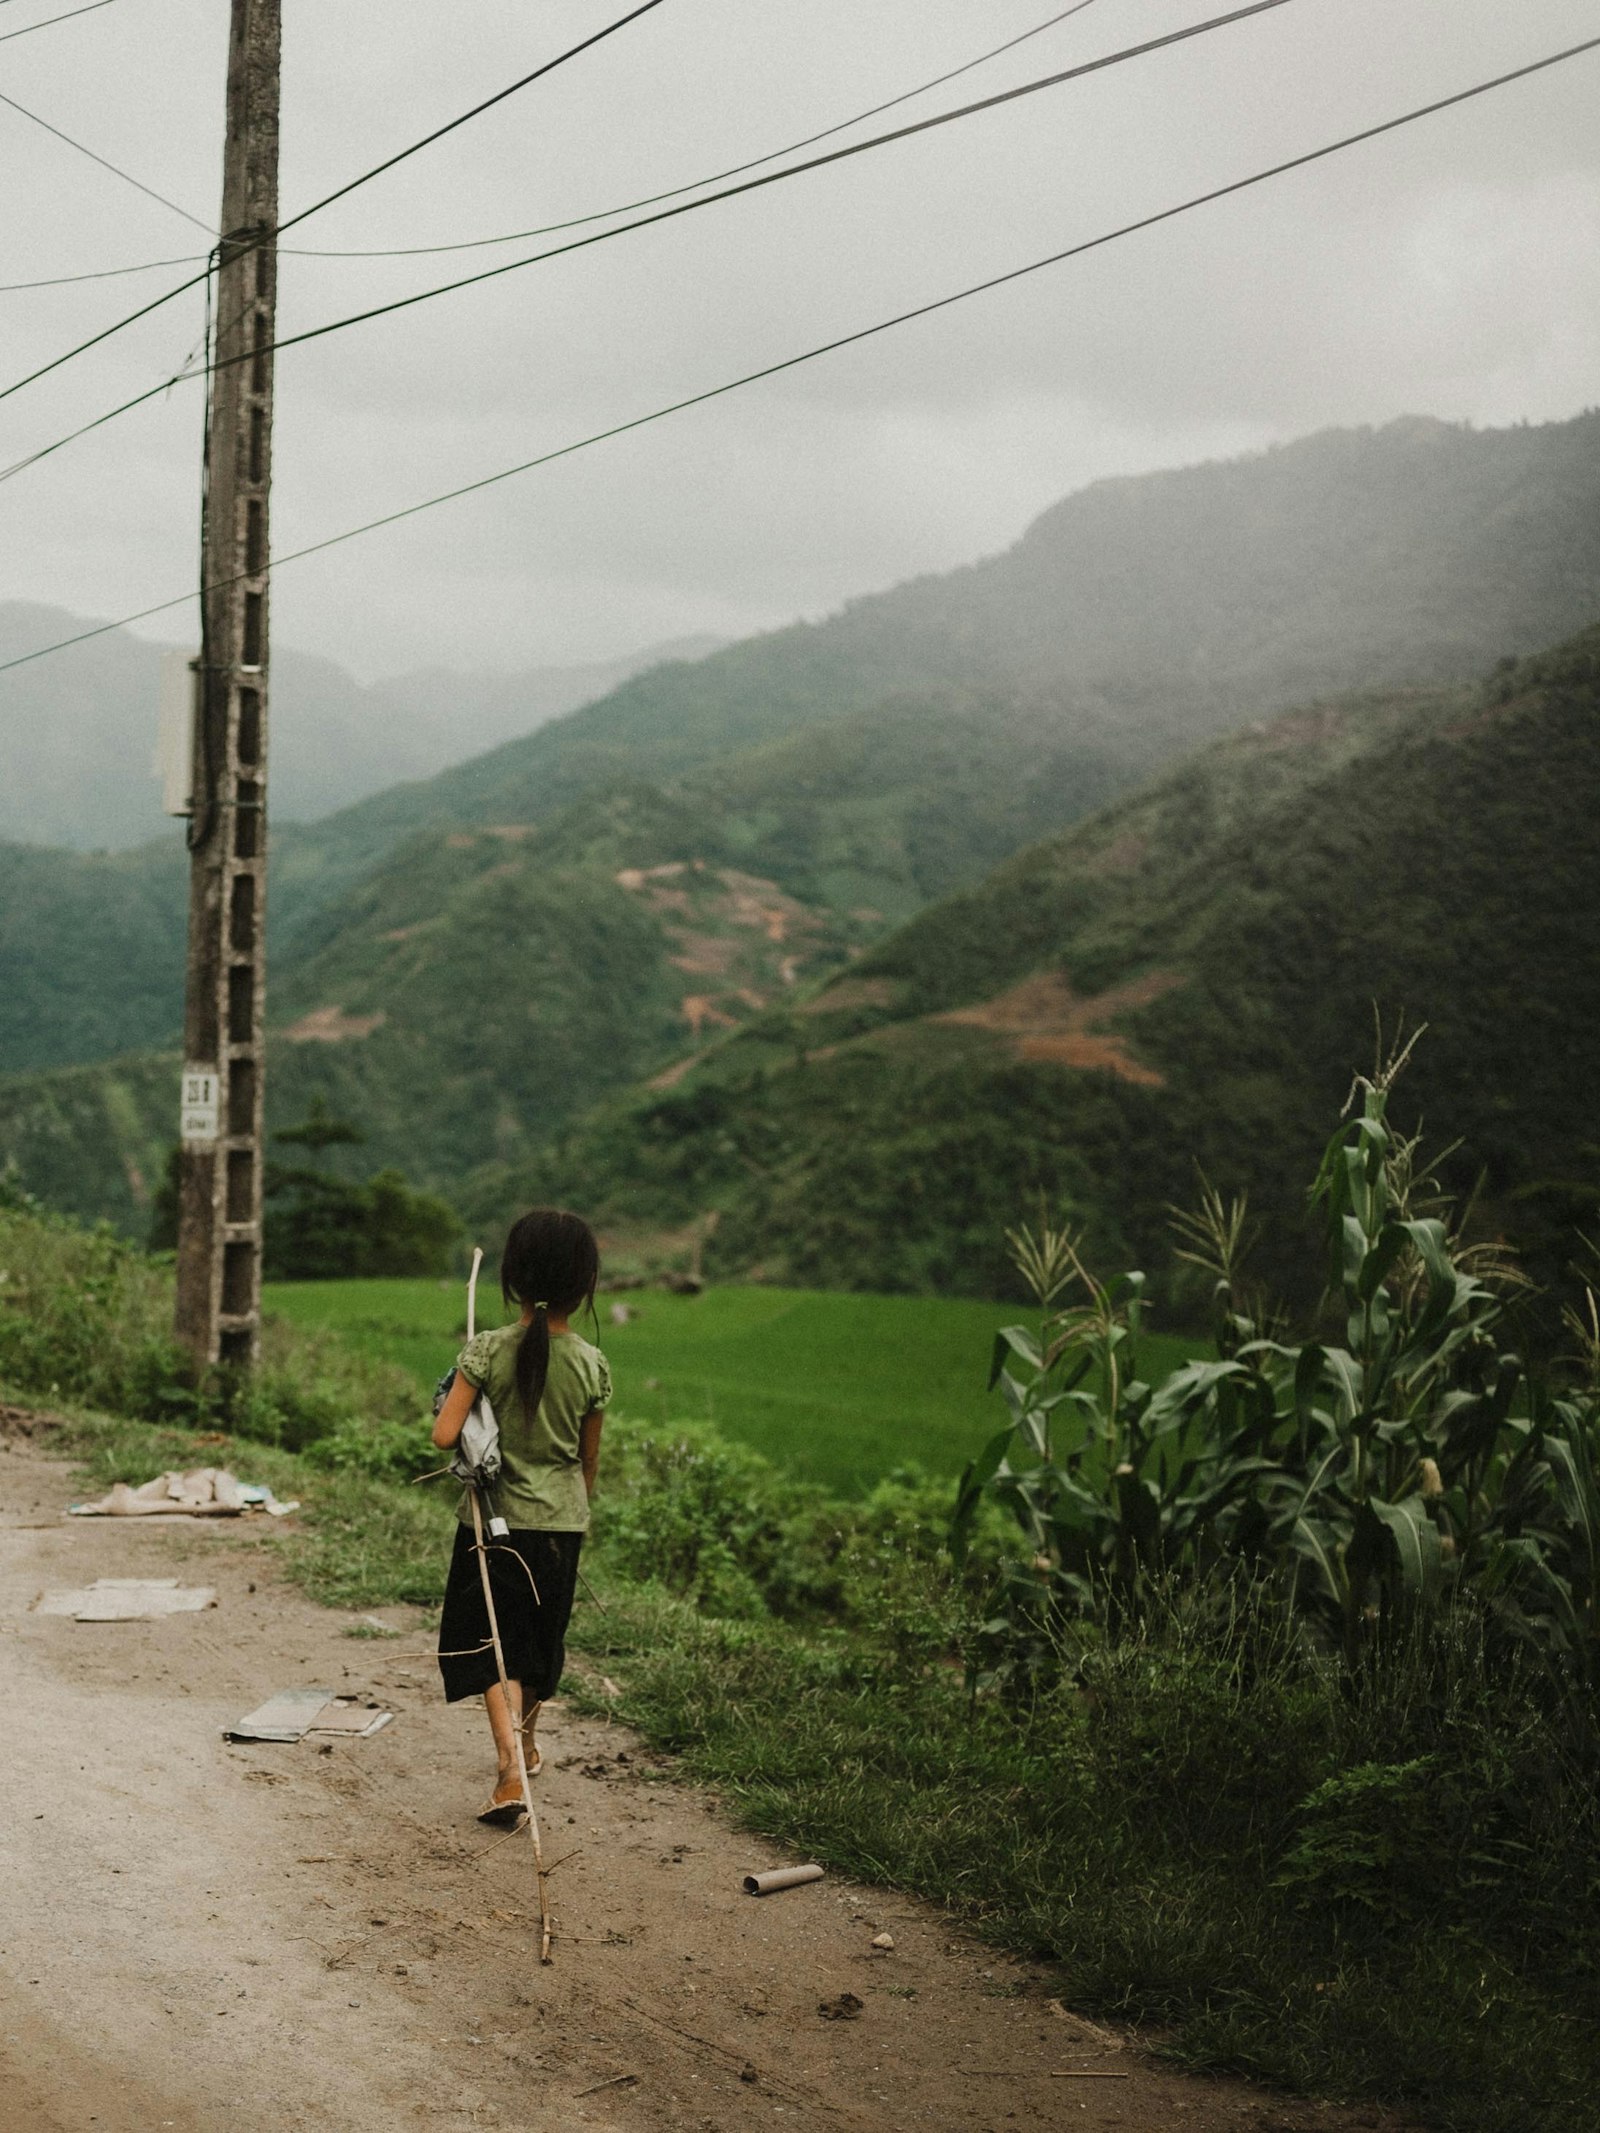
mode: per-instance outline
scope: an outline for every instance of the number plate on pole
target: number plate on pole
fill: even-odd
[[[180,1104],[180,1140],[186,1144],[212,1142],[218,1138],[220,1122],[219,1109],[219,1077],[215,1069],[190,1065],[183,1068]]]

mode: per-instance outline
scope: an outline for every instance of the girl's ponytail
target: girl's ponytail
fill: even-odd
[[[550,1340],[547,1303],[538,1300],[533,1307],[533,1314],[518,1343],[515,1360],[515,1381],[518,1394],[528,1415],[532,1417],[539,1408],[547,1382],[550,1354]]]
[[[590,1227],[577,1216],[561,1210],[535,1209],[518,1219],[508,1235],[501,1263],[501,1290],[508,1305],[514,1302],[530,1315],[515,1352],[515,1380],[518,1396],[530,1420],[536,1414],[546,1386],[550,1359],[549,1313],[568,1319],[585,1301],[592,1307],[599,1271],[598,1245]]]

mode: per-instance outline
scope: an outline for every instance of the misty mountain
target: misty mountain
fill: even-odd
[[[1008,1277],[1003,1231],[1041,1205],[1083,1231],[1099,1272],[1171,1267],[1170,1206],[1192,1204],[1200,1171],[1225,1192],[1243,1191],[1267,1237],[1260,1270],[1275,1288],[1318,1285],[1321,1260],[1292,1250],[1307,1228],[1304,1189],[1355,1073],[1373,1067],[1375,1005],[1389,1034],[1427,1024],[1394,1110],[1403,1129],[1423,1124],[1455,1190],[1478,1195],[1478,1235],[1507,1236],[1540,1283],[1559,1284],[1592,1255],[1600,1198],[1593,1092],[1600,1008],[1600,627],[1549,654],[1497,670],[1483,685],[1327,702],[1251,728],[1186,760],[1139,794],[1014,857],[977,887],[931,907],[822,988],[775,1008],[515,1163],[492,1166],[460,1197],[487,1227],[532,1197],[561,1196],[611,1226],[670,1235],[715,1211],[714,1271],[805,1284],[1003,1293]]]
[[[1095,486],[1051,509],[1004,555],[689,662],[660,666],[529,735],[305,825],[278,823],[270,904],[274,1117],[282,1123],[313,1089],[359,1109],[377,1148],[448,1191],[480,1161],[515,1163],[606,1091],[682,1064],[710,1035],[777,1010],[784,958],[748,960],[731,872],[814,913],[816,953],[796,969],[807,978],[1160,770],[1206,737],[1305,701],[1382,688],[1404,709],[1417,688],[1482,672],[1503,657],[1570,634],[1600,611],[1600,414],[1565,423],[1484,433],[1423,420],[1324,435],[1241,461]],[[170,1132],[170,1069],[127,1060],[97,1080],[113,1015],[90,1028],[49,981],[49,941],[0,934],[0,982],[19,991],[0,1065],[16,1071],[83,1061],[81,1072],[0,1083],[0,1148],[48,1193],[136,1222],[142,1178]],[[685,943],[670,906],[685,882],[640,896],[620,875],[699,861],[734,899]],[[490,968],[516,1014],[463,1048],[437,1009]],[[142,951],[132,933],[96,928],[84,904],[33,901],[34,933],[60,919],[129,978]],[[124,1046],[153,1040],[161,984],[177,1026],[179,969],[168,938],[153,925],[142,937],[164,974],[129,1018]],[[182,852],[160,843],[124,862],[160,874]]]
[[[673,779],[715,759],[917,691],[982,690],[1001,700],[1049,699],[1054,741],[1122,761],[1128,779],[1243,720],[1330,693],[1459,679],[1583,629],[1600,609],[1600,411],[1563,422],[1490,431],[1412,417],[1375,429],[1333,430],[1250,457],[1094,484],[1047,510],[1010,549],[988,560],[856,601],[834,615],[743,641],[698,662],[660,666],[527,738],[507,743],[420,784],[393,788],[323,821],[279,855],[277,923],[290,930],[416,828],[548,820],[581,796],[631,778]]]
[[[661,659],[695,659],[715,648],[717,640],[701,637],[652,647],[627,657],[592,664],[466,674],[434,669],[364,685],[332,661],[281,647],[273,659],[272,783],[274,816],[283,823],[313,821],[400,781],[422,778],[559,717]],[[0,788],[0,839],[87,851],[124,848],[170,832],[153,769],[162,647],[119,630],[0,677],[0,750],[6,769]],[[0,602],[0,662],[93,625],[65,610]]]

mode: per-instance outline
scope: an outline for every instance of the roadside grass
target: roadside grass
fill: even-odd
[[[1356,1905],[1301,1906],[1277,1884],[1287,1829],[1310,1779],[1284,1756],[1282,1679],[1229,1698],[1229,1724],[1216,1727],[1219,1680],[1201,1648],[1174,1668],[1171,1648],[1150,1650],[1090,1705],[1073,1694],[1043,1702],[1024,1718],[968,1696],[960,1672],[925,1652],[918,1663],[864,1639],[770,1623],[726,1623],[659,1589],[607,1588],[607,1615],[583,1620],[581,1651],[593,1666],[563,1687],[580,1708],[613,1711],[677,1758],[681,1777],[711,1783],[739,1821],[841,1872],[929,1897],[995,1944],[1057,1964],[1068,2004],[1154,2028],[1161,2052],[1197,2070],[1240,2072],[1296,2092],[1390,2105],[1445,2133],[1592,2133],[1599,2064],[1593,1943],[1585,1926],[1540,1950],[1500,1897],[1474,1896],[1445,1875],[1433,1898],[1400,1918]],[[1337,1709],[1300,1710],[1295,1748],[1349,1771],[1374,1744]],[[621,1689],[616,1702],[599,1692],[601,1674]]]
[[[1425,1721],[1434,1690],[1414,1666],[1356,1705],[1286,1651],[1267,1649],[1241,1674],[1202,1615],[1183,1615],[1117,1654],[1089,1639],[1066,1685],[1024,1710],[970,1695],[957,1654],[981,1612],[982,1582],[957,1583],[942,1552],[944,1486],[904,1474],[852,1505],[804,1489],[701,1424],[668,1431],[621,1420],[608,1444],[596,1538],[585,1559],[605,1608],[579,1607],[564,1697],[635,1725],[685,1781],[713,1783],[739,1821],[840,1871],[926,1896],[995,1944],[1056,1964],[1071,2004],[1147,2026],[1178,2063],[1245,2073],[1297,2092],[1391,2104],[1444,2133],[1590,2133],[1600,2062],[1591,1847],[1566,1850],[1576,1820],[1531,1706],[1458,1653],[1450,1752],[1470,1775],[1492,1768],[1481,1833],[1493,1835],[1506,1791],[1545,1796],[1509,1889],[1482,1862],[1462,1882],[1430,1847],[1437,1831],[1399,1829],[1420,1855],[1393,1867],[1392,1903],[1301,1901],[1283,1878],[1309,1796],[1329,1774],[1398,1769],[1439,1747]],[[438,1605],[454,1497],[258,1444],[76,1411],[60,1433],[91,1484],[143,1479],[163,1466],[224,1462],[305,1503],[295,1531],[265,1533],[281,1571],[328,1606]],[[640,1575],[655,1562],[678,1589]]]
[[[958,1576],[946,1551],[950,1479],[904,1468],[851,1495],[829,1492],[702,1422],[656,1424],[626,1411],[608,1428],[595,1539],[585,1562],[606,1610],[578,1609],[566,1696],[631,1722],[691,1780],[711,1781],[746,1824],[862,1878],[927,1895],[996,1943],[1054,1962],[1074,2003],[1151,2026],[1176,2059],[1320,2094],[1392,2104],[1441,2133],[1591,2133],[1600,2077],[1600,1818],[1589,1773],[1535,1679],[1489,1661],[1464,1608],[1412,1643],[1384,1647],[1354,1685],[1268,1621],[1219,1616],[1203,1588],[1116,1645],[1085,1628],[1055,1686],[1025,1704],[969,1692],[963,1663],[988,1612],[1007,1529],[979,1523],[967,1569]],[[293,1529],[260,1528],[263,1556],[329,1606],[437,1605],[447,1559],[454,1491],[405,1481],[428,1457],[416,1381],[326,1329],[275,1328],[272,1366],[250,1387],[215,1392],[185,1379],[167,1333],[167,1278],[111,1239],[0,1211],[0,1394],[67,1414],[56,1442],[83,1461],[82,1487],[141,1481],[165,1467],[221,1463],[304,1503]],[[782,1370],[776,1331],[766,1367]]]
[[[262,1519],[251,1527],[258,1540],[272,1547],[280,1570],[323,1606],[353,1609],[405,1603],[437,1608],[449,1550],[455,1491],[445,1484],[410,1487],[349,1467],[331,1469],[309,1457],[254,1440],[171,1425],[151,1424],[61,1404],[62,1425],[44,1444],[76,1460],[74,1498],[105,1492],[113,1482],[143,1483],[164,1470],[223,1465],[243,1480],[266,1483],[282,1501],[298,1500],[303,1508],[290,1525]],[[31,1405],[37,1396],[0,1385],[0,1396]]]
[[[651,1289],[601,1301],[599,1339],[609,1359],[622,1411],[654,1421],[701,1419],[804,1479],[845,1495],[860,1494],[907,1460],[952,1479],[1004,1419],[997,1400],[984,1389],[995,1331],[1028,1315],[1024,1306],[957,1299],[805,1291],[762,1287],[718,1287],[691,1298]],[[428,1392],[453,1361],[464,1338],[464,1295],[460,1285],[405,1279],[271,1285],[267,1308],[301,1330],[332,1329],[372,1358],[402,1367]],[[1210,1345],[1157,1334],[1141,1343],[1145,1369],[1164,1372]],[[484,1281],[479,1290],[482,1323],[503,1323],[498,1291]],[[608,1322],[612,1300],[638,1314],[621,1326]]]

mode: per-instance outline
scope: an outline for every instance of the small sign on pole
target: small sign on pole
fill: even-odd
[[[157,745],[153,767],[163,786],[163,811],[170,816],[189,816],[192,812],[193,739],[199,662],[183,651],[164,651],[161,662]]]
[[[180,1140],[186,1144],[214,1142],[219,1137],[220,1120],[219,1076],[214,1068],[187,1064],[182,1069],[180,1108]]]

